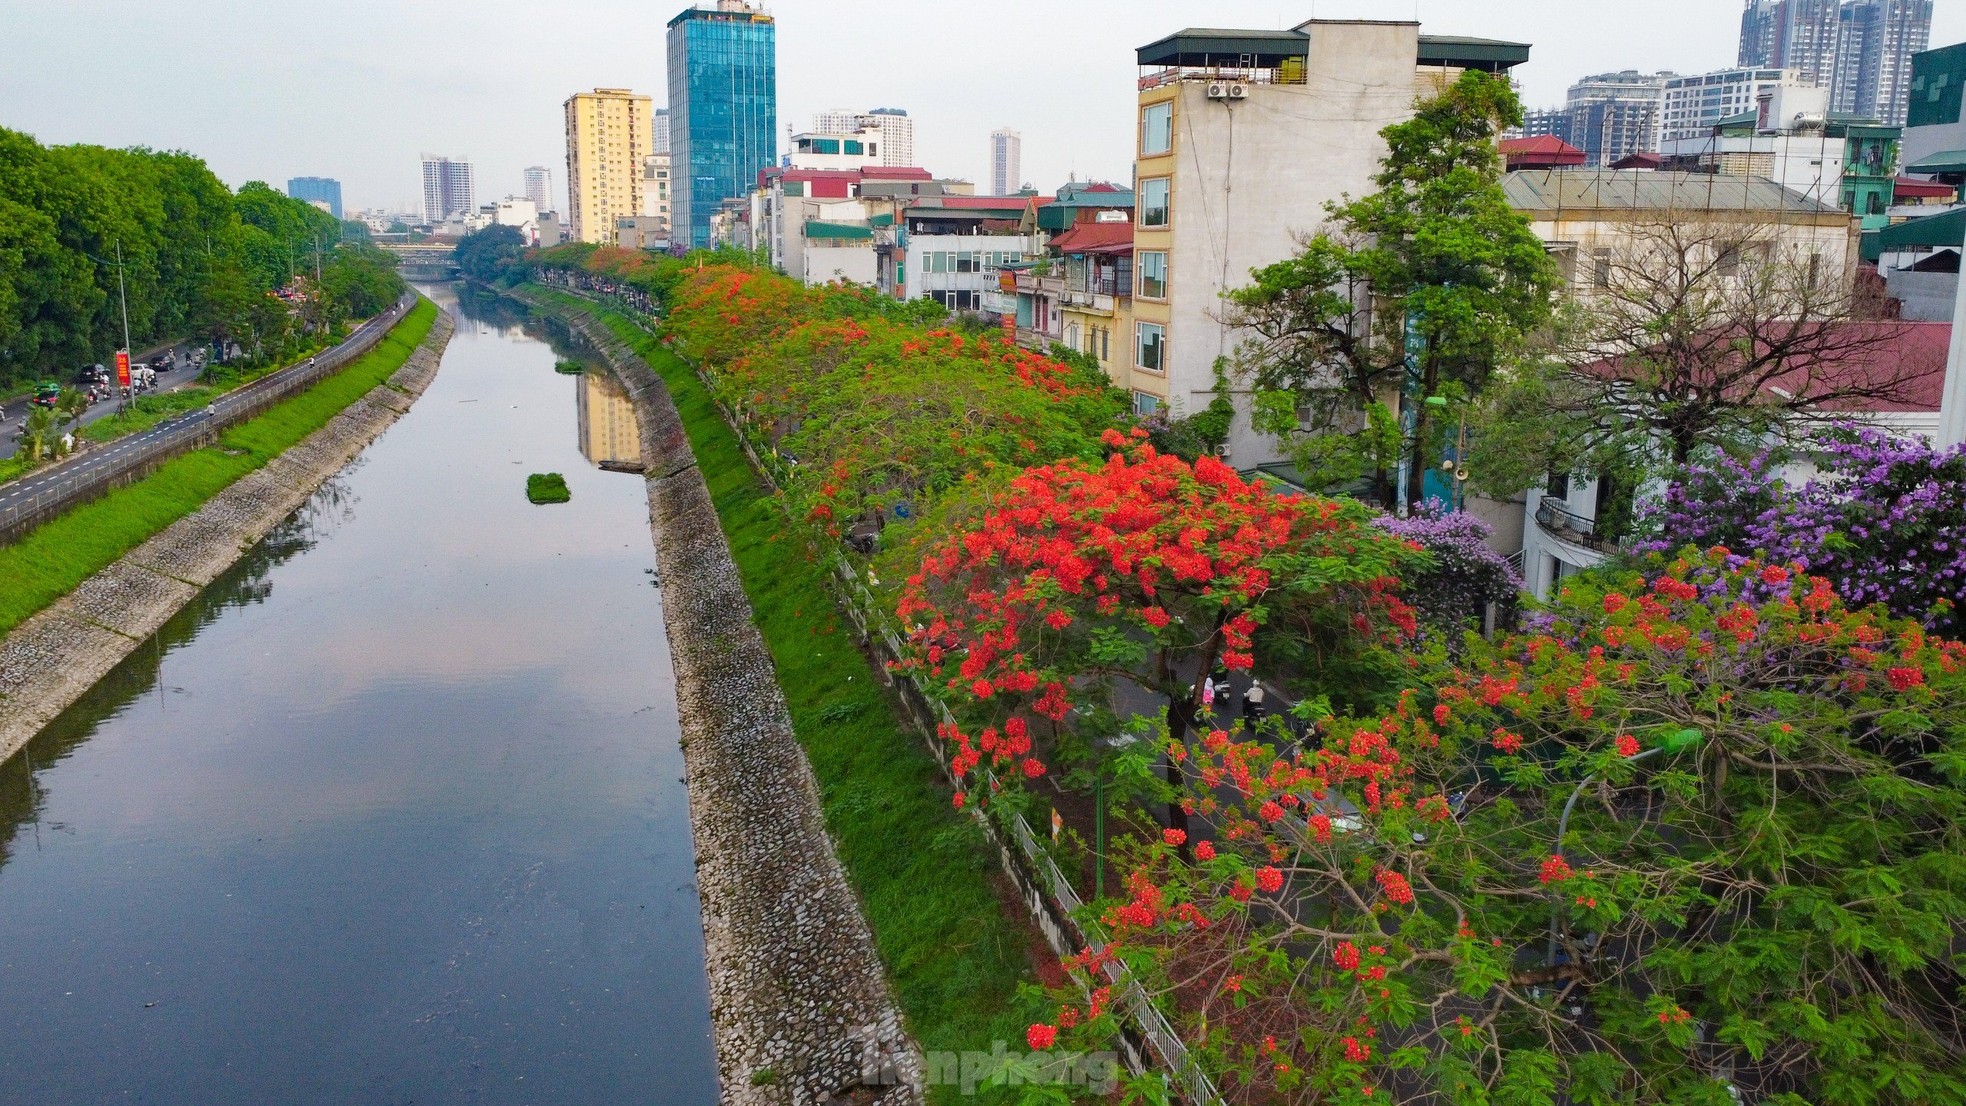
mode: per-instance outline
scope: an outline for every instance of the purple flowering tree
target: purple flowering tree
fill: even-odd
[[[1513,565],[1490,546],[1491,527],[1470,513],[1449,511],[1433,499],[1416,506],[1409,517],[1381,516],[1373,521],[1376,526],[1418,545],[1431,556],[1432,566],[1405,579],[1402,597],[1416,608],[1422,625],[1430,630],[1447,632],[1452,640],[1472,620],[1479,620],[1488,603],[1513,604],[1524,584]]]
[[[1723,547],[1778,563],[1796,562],[1829,579],[1851,607],[1881,603],[1895,615],[1917,619],[1934,631],[1954,635],[1966,627],[1956,606],[1966,588],[1966,446],[1939,453],[1924,443],[1897,438],[1876,429],[1844,425],[1835,429],[1812,458],[1821,474],[1800,486],[1783,481],[1773,455],[1687,468],[1644,513],[1638,553],[1669,553],[1686,546]]]

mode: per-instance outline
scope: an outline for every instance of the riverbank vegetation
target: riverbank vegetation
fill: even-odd
[[[1034,813],[1099,776],[1118,796],[1111,893],[1080,920],[1108,949],[1067,963],[1075,978],[1025,1038],[1032,1049],[1105,1047],[1119,1027],[1105,969],[1126,963],[1224,1092],[1257,1101],[1366,1105],[1413,1090],[1440,1102],[1766,1103],[1966,1101],[1966,1079],[1948,1022],[1966,979],[1950,945],[1966,889],[1966,649],[1885,608],[1849,609],[1834,583],[1785,557],[1678,547],[1701,528],[1665,517],[1655,549],[1567,586],[1555,603],[1487,637],[1470,632],[1474,602],[1506,597],[1516,583],[1462,518],[1377,519],[1345,500],[1278,495],[1208,459],[1166,457],[1069,367],[976,335],[897,317],[895,304],[743,268],[587,251],[535,255],[537,277],[662,314],[661,341],[693,362],[784,490],[772,503],[728,447],[704,468],[752,489],[759,517],[725,516],[740,562],[799,541],[805,578],[771,577],[758,590],[761,623],[825,601],[824,561],[846,556],[908,639],[907,671],[955,714],[941,732],[965,785],[950,805]],[[1196,678],[1210,666],[1256,674],[1288,691],[1287,712],[1252,723],[1205,703]],[[726,428],[697,375],[621,321],[691,410],[692,436]],[[919,826],[884,824],[886,853],[925,847]],[[789,693],[816,676],[788,654],[780,675]],[[881,414],[837,434],[832,422],[862,410]],[[925,774],[899,800],[947,789]],[[1136,740],[1123,752],[1102,748],[1116,731]],[[1118,689],[1150,684],[1145,702]],[[1899,517],[1867,506],[1849,517]]]
[[[70,382],[81,366],[106,362],[124,340],[121,292],[126,292],[130,337],[135,346],[190,338],[239,346],[254,364],[278,361],[356,317],[373,316],[396,299],[403,286],[388,257],[366,243],[342,243],[342,226],[331,214],[252,181],[234,194],[197,158],[185,153],[110,149],[85,145],[45,147],[22,133],[0,129],[0,395],[41,378]]]
[[[344,369],[223,434],[217,444],[171,460],[144,479],[77,508],[33,530],[16,543],[0,547],[0,616],[0,634],[6,633],[177,520],[193,512],[209,498],[307,437],[401,368],[436,323],[437,307],[421,300],[376,348]]]

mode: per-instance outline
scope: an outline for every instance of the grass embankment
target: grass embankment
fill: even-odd
[[[141,543],[201,506],[205,501],[308,436],[398,370],[427,335],[436,318],[436,307],[422,300],[370,353],[304,392],[223,433],[217,446],[197,450],[168,462],[146,478],[82,506],[39,527],[14,544],[0,549],[0,633],[5,633],[65,595]]]
[[[1020,1052],[1032,1010],[1018,1010],[1017,987],[1033,978],[1027,953],[1030,932],[1009,918],[991,886],[996,870],[994,848],[973,821],[951,809],[951,794],[920,738],[899,716],[874,667],[854,642],[852,626],[833,605],[820,564],[795,542],[773,492],[760,482],[696,373],[626,318],[604,312],[606,323],[662,376],[677,404],[790,707],[793,725],[819,779],[826,823],[861,900],[912,1034],[927,1051],[988,1051],[996,1040]],[[955,1087],[934,1088],[936,1101],[956,1101]]]
[[[133,407],[83,427],[78,433],[79,437],[93,442],[104,443],[146,430],[167,419],[183,413],[206,407],[221,391],[202,384],[174,391],[139,398]]]

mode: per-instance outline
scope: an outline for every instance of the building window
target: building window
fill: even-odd
[[[1165,369],[1165,327],[1159,324],[1139,323],[1135,325],[1137,330],[1137,346],[1136,365],[1143,370],[1162,373]]]
[[[1135,391],[1133,395],[1134,414],[1139,417],[1148,417],[1154,415],[1161,405],[1158,397],[1148,393]]]
[[[1156,156],[1171,153],[1173,103],[1168,101],[1147,106],[1142,110],[1140,150],[1142,156]]]
[[[1142,180],[1139,201],[1139,226],[1144,227],[1168,227],[1170,222],[1170,181],[1166,178]]]
[[[1138,254],[1139,296],[1146,299],[1163,300],[1167,298],[1167,272],[1168,254],[1163,251],[1143,251]]]

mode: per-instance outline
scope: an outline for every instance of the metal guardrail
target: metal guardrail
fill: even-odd
[[[999,824],[977,804],[966,809],[999,847],[1005,871],[1020,888],[1039,928],[1060,958],[1104,949],[1109,938],[1095,923],[1082,920],[1085,904],[1039,842],[1034,829],[1022,814],[1013,813]],[[1130,1039],[1122,1041],[1128,1065],[1138,1074],[1159,1067],[1177,1084],[1182,1098],[1195,1106],[1222,1106],[1223,1096],[1137,979],[1121,964],[1108,962],[1103,971],[1133,1025]],[[879,659],[898,660],[902,658],[903,639],[844,556],[836,556],[831,566],[850,618]],[[777,491],[789,470],[777,453],[759,453],[726,403],[713,377],[701,367],[692,365],[755,470]],[[895,681],[904,703],[929,734],[935,732],[937,723],[954,726],[955,718],[913,673]],[[944,743],[930,739],[929,750],[953,786],[965,786],[954,775]],[[571,320],[581,330],[599,322],[585,312]],[[985,771],[980,785],[969,788],[989,794],[992,775]],[[603,341],[613,342],[613,335],[601,327]],[[619,301],[619,292],[605,291]]]
[[[33,472],[8,485],[0,485],[0,543],[10,543],[46,521],[144,475],[161,464],[215,438],[220,431],[252,417],[330,375],[373,349],[417,301],[414,293],[407,293],[392,309],[362,325],[341,344],[302,363],[283,368],[215,399],[208,411],[190,412],[165,421],[147,431],[82,452],[49,468]]]
[[[1564,501],[1551,496],[1544,496],[1534,513],[1539,527],[1553,536],[1604,553],[1616,553],[1616,543],[1598,534],[1596,521],[1569,511],[1564,505]]]

